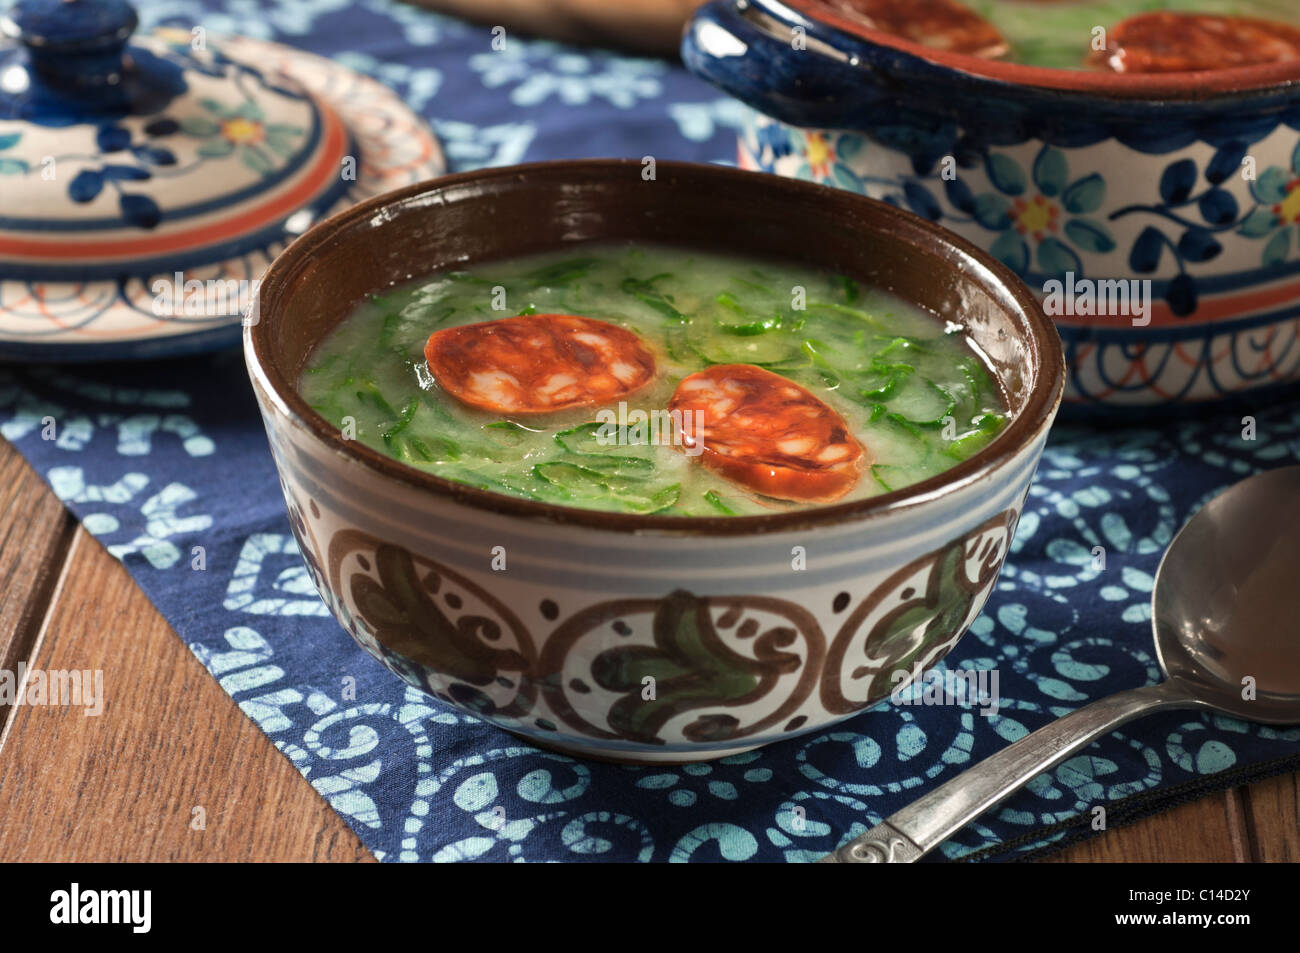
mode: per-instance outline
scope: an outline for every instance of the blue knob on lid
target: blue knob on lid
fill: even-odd
[[[124,67],[122,54],[126,43],[138,24],[135,8],[124,0],[18,0],[0,23],[0,30],[25,46],[30,65],[41,80],[58,87],[100,87],[120,82]]]

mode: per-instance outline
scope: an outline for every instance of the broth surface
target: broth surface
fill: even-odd
[[[852,490],[836,502],[870,497],[935,476],[984,447],[1005,424],[1005,404],[992,376],[957,326],[849,279],[804,268],[678,248],[599,244],[482,265],[411,282],[361,304],[311,354],[299,389],[315,410],[367,446],[435,475],[497,492],[564,505],[621,512],[693,516],[747,515],[803,509],[820,504],[779,500],[754,493],[700,465],[662,415],[683,377],[716,365],[754,364],[796,383],[840,414],[871,458]],[[425,361],[424,346],[433,332],[521,315],[556,313],[598,319],[633,332],[656,358],[656,377],[621,400],[540,414],[504,415],[471,407],[442,390]]]
[[[1269,21],[1291,28],[1300,27],[1300,8],[1294,0],[944,0],[961,5],[992,25],[1006,43],[999,58],[1031,66],[1068,69],[1100,69],[1092,47],[1094,27],[1102,27],[1111,34],[1122,22],[1135,15],[1157,11],[1239,17]],[[881,8],[914,24],[923,37],[917,41],[940,48],[960,47],[962,36],[974,28],[951,25],[952,34],[936,27],[928,42],[921,27],[921,3],[909,14],[907,0],[895,0]],[[876,0],[821,0],[826,6],[855,19],[854,7],[869,12]],[[879,22],[876,27],[904,36],[903,23],[896,23],[894,30]],[[936,14],[939,26],[954,19]]]

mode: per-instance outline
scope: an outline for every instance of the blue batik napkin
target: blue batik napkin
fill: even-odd
[[[1058,425],[1042,460],[1003,574],[986,608],[944,665],[999,670],[1000,711],[991,719],[967,708],[882,705],[833,729],[713,763],[673,767],[620,767],[545,753],[409,689],[364,653],[328,615],[301,564],[239,353],[157,363],[86,366],[0,366],[0,432],[34,465],[83,524],[118,558],[221,685],[381,860],[811,860],[1012,740],[1098,697],[1159,678],[1148,622],[1153,573],[1171,536],[1206,499],[1253,472],[1300,459],[1300,398],[1257,408],[1254,440],[1244,437],[1240,411],[1105,429]],[[285,0],[281,2],[162,0],[141,4],[142,21],[267,37],[328,56],[388,83],[432,122],[457,170],[560,157],[625,156],[728,161],[743,108],[669,62],[510,37],[504,51],[491,50],[491,30],[384,0]],[[1043,776],[942,846],[940,858],[1019,857],[1090,834],[1094,806],[1106,806],[1111,826],[1198,794],[1300,766],[1300,733],[1202,714],[1169,713],[1133,722]],[[42,418],[57,420],[57,440],[42,440]]]

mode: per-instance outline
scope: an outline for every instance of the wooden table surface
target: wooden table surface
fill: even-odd
[[[211,678],[119,564],[64,509],[47,486],[9,445],[0,439],[0,668],[13,672],[24,659],[30,669],[104,669],[107,698],[101,716],[87,717],[76,707],[20,706],[0,709],[0,861],[374,861],[355,835]],[[1049,857],[1054,861],[1300,861],[1300,774],[1281,776],[1205,798],[1109,832]],[[203,830],[195,830],[196,807],[203,808]]]

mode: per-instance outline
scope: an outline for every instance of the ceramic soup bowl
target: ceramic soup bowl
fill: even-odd
[[[1067,359],[1066,405],[1096,412],[1115,412],[1289,389],[1300,372],[1300,60],[1208,72],[1137,75],[1036,67],[934,50],[861,26],[824,0],[715,0],[699,10],[683,35],[683,58],[691,69],[754,108],[739,141],[739,166],[830,184],[891,202],[949,228],[1011,268],[1041,297],[1061,332]]]
[[[260,288],[260,319],[245,330],[246,359],[302,556],[325,602],[346,631],[393,672],[441,701],[546,747],[588,757],[646,762],[713,759],[824,728],[888,697],[894,670],[925,671],[948,652],[980,611],[996,579],[1062,393],[1064,364],[1057,334],[1028,290],[1001,264],[911,213],[847,192],[720,167],[659,163],[654,181],[644,181],[641,161],[594,160],[530,165],[454,175],[378,197],[317,225],[275,259]],[[702,518],[613,514],[505,497],[429,475],[348,440],[297,394],[298,377],[313,347],[367,295],[432,272],[595,241],[631,240],[691,246],[829,268],[882,288],[960,325],[988,357],[1008,403],[1008,426],[978,454],[929,480],[876,498],[770,515]],[[637,668],[647,661],[681,669],[648,692]]]

